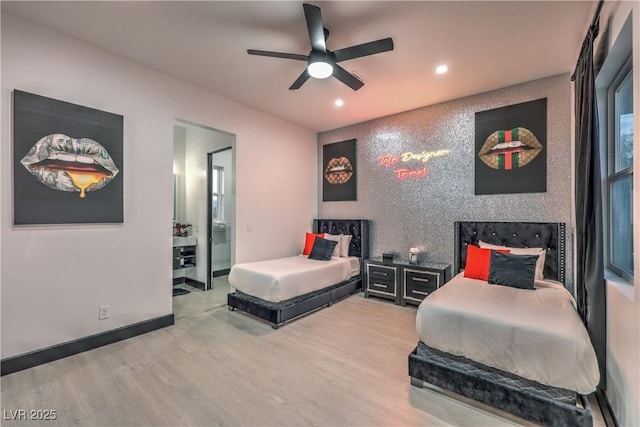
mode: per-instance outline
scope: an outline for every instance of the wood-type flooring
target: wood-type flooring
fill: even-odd
[[[500,426],[529,425],[519,419],[431,389],[411,387],[407,371],[407,357],[416,344],[415,307],[400,307],[389,302],[356,294],[275,330],[268,324],[239,312],[220,307],[176,319],[176,325],[7,376],[1,378],[2,426],[474,426]],[[7,419],[18,410],[55,410],[56,420],[44,421]],[[594,400],[594,425],[604,425]]]

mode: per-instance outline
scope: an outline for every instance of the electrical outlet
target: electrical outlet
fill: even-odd
[[[104,305],[106,306],[100,306],[99,309],[99,320],[104,320],[109,318],[110,314],[110,306],[108,305]]]
[[[253,228],[251,223],[247,223],[247,232],[252,232],[252,230]]]

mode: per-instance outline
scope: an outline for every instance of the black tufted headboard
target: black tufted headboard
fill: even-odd
[[[364,259],[369,257],[369,220],[355,220],[317,219],[313,221],[313,228],[315,233],[344,234],[349,234],[353,236],[350,245],[349,252],[349,256],[352,256],[361,258],[361,264]]]
[[[455,274],[459,273],[464,267],[466,263],[466,245],[470,243],[477,245],[480,240],[487,243],[504,246],[515,247],[542,247],[546,249],[544,275],[546,279],[556,280],[565,283],[565,223],[509,222],[454,222],[454,229],[455,248],[454,255],[454,266]]]

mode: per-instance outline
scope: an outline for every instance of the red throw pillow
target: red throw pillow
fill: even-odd
[[[467,246],[467,254],[464,272],[464,277],[465,277],[487,281],[489,273],[490,265],[491,249],[480,248],[469,243]],[[497,250],[497,252],[504,253],[509,253],[509,250]]]
[[[303,251],[303,255],[309,255],[313,246],[316,237],[324,238],[324,233],[315,233],[317,234],[307,232],[306,235],[305,246]]]

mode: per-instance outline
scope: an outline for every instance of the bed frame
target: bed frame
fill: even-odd
[[[275,303],[242,293],[238,291],[228,294],[228,310],[239,310],[253,315],[270,323],[273,328],[277,329],[286,322],[320,308],[327,306],[362,289],[362,273],[365,259],[369,257],[369,220],[350,220],[318,219],[313,221],[313,229],[315,233],[348,234],[353,236],[350,244],[349,255],[360,258],[360,268],[361,274],[342,282],[317,291],[284,301]]]
[[[409,374],[412,385],[420,387],[427,383],[445,390],[451,391],[534,422],[547,426],[570,426],[591,427],[593,423],[590,407],[586,397],[571,391],[548,386],[457,356],[431,348],[420,342],[409,356]],[[544,271],[545,277],[565,283],[565,225],[560,223],[509,222],[454,222],[455,249],[454,254],[454,274],[458,274],[464,268],[466,261],[466,248],[468,244],[477,244],[479,240],[493,244],[515,247],[543,247],[547,249]]]

